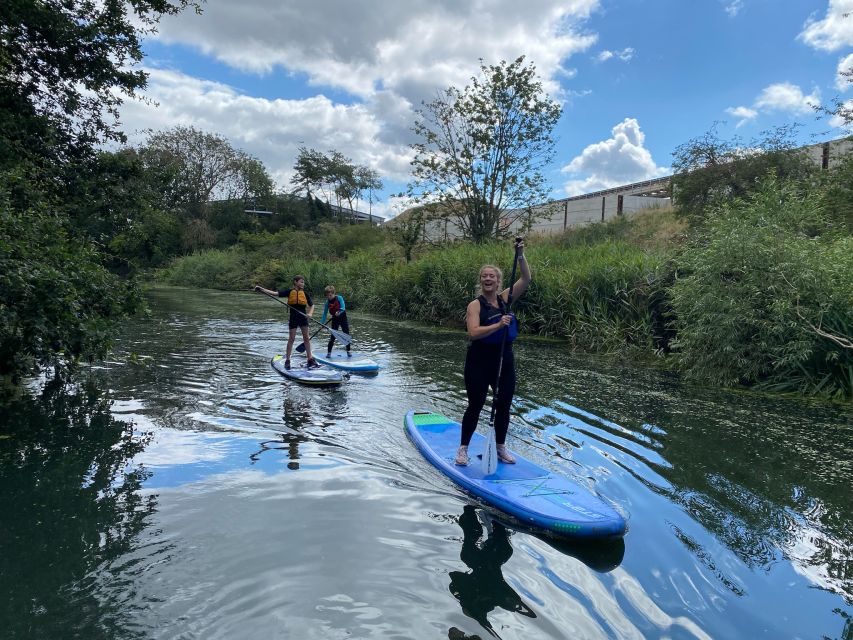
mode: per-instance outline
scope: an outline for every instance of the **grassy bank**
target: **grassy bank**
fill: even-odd
[[[636,355],[658,355],[691,378],[724,385],[741,385],[849,399],[853,388],[853,360],[843,341],[853,328],[853,253],[850,237],[826,220],[807,193],[789,191],[773,182],[751,199],[714,212],[700,228],[691,229],[671,210],[656,210],[551,236],[527,238],[527,254],[535,280],[516,308],[523,332],[566,339],[576,349],[609,353],[628,351]],[[492,262],[502,268],[507,281],[513,253],[509,242],[475,245],[459,243],[436,248],[422,247],[410,263],[380,230],[360,229],[358,239],[334,238],[339,249],[330,249],[331,239],[285,231],[247,236],[230,250],[201,253],[180,259],[159,275],[168,284],[242,290],[258,283],[270,288],[288,285],[294,273],[305,275],[310,290],[319,298],[325,285],[333,283],[352,308],[364,308],[376,313],[462,328],[466,304],[476,295],[477,273],[481,265]]]

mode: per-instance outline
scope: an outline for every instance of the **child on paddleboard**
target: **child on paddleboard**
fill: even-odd
[[[510,408],[516,384],[516,376],[512,343],[518,333],[516,320],[507,308],[509,289],[502,289],[502,271],[494,265],[484,265],[479,271],[479,283],[480,295],[467,305],[466,318],[467,332],[470,340],[464,367],[464,379],[468,402],[462,421],[460,445],[455,460],[456,465],[465,465],[469,464],[468,447],[487,397],[489,387],[495,388],[497,382],[498,390],[495,400],[495,417],[494,424],[498,460],[512,465],[516,460],[505,446],[510,414]],[[531,273],[523,252],[523,242],[519,240],[517,258],[522,276],[512,286],[513,301],[526,291],[531,280]],[[502,372],[498,383],[498,369]]]
[[[293,287],[288,289],[273,291],[255,285],[254,290],[273,296],[286,298],[290,311],[288,323],[289,333],[285,358],[285,369],[291,369],[290,359],[297,329],[301,329],[307,357],[307,367],[316,368],[320,366],[314,358],[312,353],[308,327],[309,321],[308,317],[313,316],[314,307],[311,295],[305,289],[305,277],[297,274],[293,279]]]
[[[339,330],[347,334],[350,333],[344,298],[340,295],[336,295],[335,286],[329,285],[324,290],[327,299],[324,308],[321,320],[321,323],[326,324],[327,316],[331,318],[331,328],[335,330]],[[331,333],[327,348],[327,358],[331,356],[335,338],[334,334]],[[346,348],[347,356],[351,358],[351,345],[347,343]]]

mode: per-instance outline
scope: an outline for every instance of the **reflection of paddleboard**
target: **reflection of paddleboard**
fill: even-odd
[[[460,424],[436,413],[411,411],[406,415],[404,424],[408,435],[427,460],[461,487],[490,505],[513,516],[522,522],[561,536],[585,539],[622,537],[626,530],[626,520],[612,508],[585,488],[565,477],[556,475],[538,466],[515,453],[517,464],[499,463],[495,474],[483,474],[481,457],[486,441],[482,435],[475,433],[469,446],[470,465],[458,466],[454,462],[460,436]]]
[[[339,371],[323,367],[310,369],[306,367],[304,363],[291,361],[292,367],[290,370],[284,368],[285,357],[281,355],[275,355],[271,361],[271,366],[279,373],[286,378],[291,379],[302,384],[319,386],[326,385],[339,385],[343,380],[343,374]]]
[[[368,354],[353,351],[349,358],[344,351],[334,351],[331,356],[321,355],[315,352],[314,356],[317,362],[332,367],[346,371],[369,373],[376,372],[380,369],[377,362],[370,358]]]

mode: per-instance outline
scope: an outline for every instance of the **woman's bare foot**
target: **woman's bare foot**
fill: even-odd
[[[508,464],[515,464],[516,460],[514,456],[509,452],[505,445],[497,445],[496,447],[498,458],[501,462]]]
[[[464,445],[459,447],[456,454],[455,463],[456,465],[465,466],[469,465],[469,458],[467,450],[467,446]]]

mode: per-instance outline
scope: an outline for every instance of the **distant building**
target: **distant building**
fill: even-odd
[[[349,222],[357,224],[366,223],[380,226],[385,223],[385,218],[376,214],[369,212],[364,212],[357,210],[353,210],[335,205],[328,204],[329,209],[331,210],[332,218],[344,222]],[[244,213],[252,215],[265,217],[277,215],[280,211],[277,200],[283,196],[274,196],[263,204],[255,201],[247,202],[244,209]],[[285,197],[295,198],[304,201],[304,196],[289,195]]]
[[[534,206],[533,210],[538,219],[531,228],[532,232],[545,234],[558,233],[570,228],[609,220],[624,215],[630,215],[645,209],[671,206],[671,175],[644,181],[628,184],[594,192],[569,197]],[[823,169],[828,169],[837,165],[845,155],[853,152],[853,138],[843,138],[800,148],[812,161]],[[462,237],[461,230],[450,220],[441,218],[427,223],[423,233],[424,241],[441,242]],[[412,210],[408,210],[387,224],[399,224],[411,215]],[[507,219],[516,218],[517,210],[508,210]],[[520,228],[521,222],[514,222],[510,228]]]

